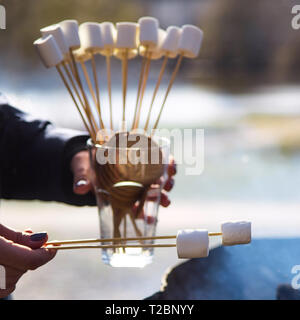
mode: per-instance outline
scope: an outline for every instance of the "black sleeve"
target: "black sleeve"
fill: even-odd
[[[74,154],[85,148],[88,137],[85,133],[69,129],[63,129],[54,127],[50,122],[38,120],[27,114],[6,104],[0,105],[0,169],[1,197],[7,199],[14,199],[31,200],[35,199],[47,201],[56,201],[74,205],[95,205],[95,199],[93,195],[80,196],[73,193],[73,177],[70,168],[70,162]]]

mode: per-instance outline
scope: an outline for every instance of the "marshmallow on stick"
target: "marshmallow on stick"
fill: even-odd
[[[158,32],[158,27],[159,25],[158,20],[152,17],[143,17],[138,20],[139,26],[139,38],[140,42],[139,49],[140,55],[144,57],[141,68],[139,80],[137,97],[135,110],[133,124],[132,128],[135,129],[138,127],[144,95],[146,87],[150,69],[151,60],[155,54],[156,59],[161,58],[160,53],[157,49],[159,37]]]
[[[78,30],[78,22],[75,20],[65,20],[59,23],[59,24],[62,29],[68,45],[71,50],[77,49],[81,47],[80,40]]]
[[[201,29],[195,26],[191,25],[184,25],[181,30],[178,45],[178,51],[179,57],[171,77],[168,87],[166,91],[160,111],[156,121],[153,127],[154,131],[157,128],[160,118],[168,96],[180,67],[183,57],[191,58],[195,58],[198,56],[202,41],[203,33]]]
[[[190,58],[195,58],[198,56],[202,42],[203,37],[203,33],[201,29],[195,26],[191,25],[184,25],[182,28],[181,34],[179,39],[178,48],[178,52],[185,57]]]
[[[104,48],[104,44],[102,40],[102,33],[101,28],[99,23],[89,22],[85,22],[79,26],[79,35],[80,39],[81,47],[82,48],[86,51],[94,53],[98,53],[102,51]]]
[[[173,26],[171,26],[167,28],[166,32],[166,36],[161,46],[161,49],[165,56],[167,56],[169,58],[176,58],[176,57],[178,54],[178,47],[179,39],[181,34],[181,30],[179,27]]]
[[[222,243],[224,246],[228,246],[240,244],[246,244],[251,242],[251,222],[243,221],[239,221],[237,222],[228,222],[224,223],[221,225],[222,235]]]
[[[51,35],[44,37],[39,39],[34,42],[34,45],[44,65],[48,68],[54,67],[60,64],[64,59],[63,55],[60,49],[53,36]]]
[[[48,26],[44,28],[40,29],[40,31],[43,37],[45,37],[49,35],[52,35],[54,38],[64,57],[66,58],[68,57],[69,49],[66,39],[61,28],[58,24],[56,24],[54,25]]]
[[[184,230],[179,230],[177,234],[176,243],[177,248],[178,258],[198,258],[207,257],[209,253],[209,236],[207,230],[199,229],[188,229]]]
[[[113,23],[109,22],[104,22],[100,24],[100,26],[102,34],[103,50],[100,51],[101,54],[106,56],[110,56],[113,55],[116,43],[117,33],[116,29]]]
[[[118,23],[117,24],[117,36],[115,48],[114,53],[115,56],[120,59],[124,59],[124,55],[127,54],[127,59],[131,59],[137,56],[138,50],[137,50],[139,42],[138,39],[138,24],[130,22],[120,22]]]
[[[110,60],[115,48],[116,42],[116,38],[117,32],[115,27],[113,23],[109,22],[104,22],[100,24],[100,27],[102,32],[103,50],[99,52],[106,57],[107,76],[108,98],[109,96],[110,118],[110,129],[113,130],[112,102],[111,83],[111,62]]]

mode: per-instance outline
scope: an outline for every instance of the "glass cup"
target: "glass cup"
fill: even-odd
[[[117,133],[118,140],[112,143],[112,138],[104,144],[94,144],[90,139],[87,143],[89,151],[92,171],[92,180],[97,201],[100,225],[100,239],[114,238],[112,242],[104,244],[122,246],[111,249],[102,249],[102,259],[104,263],[114,267],[143,267],[152,262],[154,249],[145,246],[141,248],[126,247],[126,245],[146,244],[153,244],[154,240],[141,240],[137,241],[124,240],[129,238],[150,237],[155,237],[158,212],[161,192],[167,179],[167,170],[169,161],[170,143],[168,139],[160,137],[148,137],[142,134],[139,143],[128,142],[128,137],[135,138],[139,136],[127,133]],[[127,142],[121,144],[121,138],[127,138]]]

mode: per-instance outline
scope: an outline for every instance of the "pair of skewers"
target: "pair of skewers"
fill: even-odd
[[[179,230],[177,235],[164,236],[142,237],[115,238],[107,239],[83,239],[77,240],[51,241],[46,243],[46,247],[50,249],[60,250],[83,249],[106,249],[147,248],[165,248],[176,247],[177,249],[178,258],[196,258],[207,257],[209,253],[209,237],[222,236],[222,244],[226,246],[241,244],[246,244],[251,242],[251,222],[245,221],[239,221],[237,222],[226,222],[221,225],[221,232],[209,232],[203,229],[193,229]],[[176,244],[154,244],[153,240],[168,240],[170,239],[176,239]],[[128,241],[140,242],[136,244],[127,244]],[[81,245],[84,244],[91,244],[93,243],[102,243],[99,245]],[[145,243],[145,241],[150,241],[150,243]]]
[[[97,135],[99,130],[114,129],[113,122],[112,92],[111,85],[111,57],[115,57],[121,60],[122,64],[122,124],[126,122],[126,106],[128,75],[128,60],[135,58],[139,54],[143,57],[140,72],[134,115],[132,121],[131,130],[139,129],[142,112],[142,106],[150,70],[151,61],[159,59],[164,57],[157,81],[146,117],[146,122],[142,129],[146,132],[149,128],[152,110],[169,59],[179,57],[173,71],[157,117],[152,129],[156,130],[169,94],[184,57],[189,58],[194,58],[198,55],[202,40],[202,31],[197,27],[190,25],[185,25],[181,28],[171,26],[166,31],[159,28],[158,20],[151,17],[142,17],[137,23],[125,22],[116,23],[116,27],[110,22],[97,23],[87,22],[80,25],[74,20],[66,20],[54,25],[41,29],[43,37],[33,42],[46,68],[56,67],[59,74],[77,109],[85,126],[92,138],[93,142],[99,142]],[[99,75],[95,59],[96,53],[105,56],[107,72],[106,76],[107,82],[110,117],[110,126],[106,126],[103,119],[103,107],[101,101],[99,83]],[[86,61],[91,61],[93,80],[91,78],[86,67]],[[78,66],[80,65],[83,75],[83,79]],[[92,98],[93,104],[88,98],[89,94]],[[87,86],[89,91],[84,90]]]

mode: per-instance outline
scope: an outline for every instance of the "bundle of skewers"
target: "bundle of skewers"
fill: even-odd
[[[126,239],[126,218],[128,214],[137,236],[140,237],[144,234],[138,228],[135,221],[142,211],[150,187],[165,173],[167,164],[164,160],[163,148],[155,140],[152,134],[153,130],[157,128],[168,97],[183,59],[197,57],[200,49],[203,35],[202,31],[197,27],[192,25],[185,25],[181,27],[170,26],[165,30],[161,29],[157,19],[150,17],[142,17],[137,23],[127,22],[120,22],[115,25],[110,22],[97,23],[93,22],[87,22],[80,25],[74,20],[67,20],[41,29],[42,37],[33,43],[36,48],[42,61],[47,68],[55,67],[81,118],[83,123],[91,138],[92,150],[91,154],[95,178],[94,183],[96,190],[102,190],[101,201],[108,201],[111,205],[113,210],[114,240],[114,245],[121,243],[121,238]],[[139,56],[142,58],[137,86],[137,93],[132,120],[126,118],[127,113],[128,61]],[[112,92],[111,59],[115,58],[121,61],[122,89],[122,111],[119,119],[117,119],[120,113],[113,106]],[[152,60],[162,59],[162,63],[148,108],[143,107],[145,103],[144,99]],[[153,118],[153,107],[159,92],[160,86],[166,70],[169,58],[178,59],[172,72],[157,115]],[[117,151],[115,163],[101,163],[102,152],[114,147]],[[106,77],[107,87],[108,106],[103,105],[103,92],[100,86],[100,76]],[[96,60],[96,55],[103,56],[106,64],[106,75],[101,75]],[[155,164],[151,163],[150,155],[156,150],[158,160]],[[104,106],[109,112],[109,121],[105,121],[103,114]],[[118,146],[126,138],[125,153]],[[141,142],[142,148],[135,148],[135,141]],[[120,227],[122,221],[124,222],[123,237],[121,234]],[[122,124],[117,129],[114,124],[117,120]],[[142,124],[141,115],[145,116],[146,122]],[[134,160],[145,159],[144,163]]]
[[[251,242],[251,222],[247,221],[238,221],[234,222],[226,222],[221,224],[221,232],[208,232],[208,230],[202,229],[191,229],[179,230],[176,235],[149,237],[130,238],[122,239],[118,239],[114,238],[110,239],[87,239],[75,240],[55,241],[47,242],[46,247],[58,250],[83,249],[99,248],[103,249],[130,248],[141,248],[145,247],[160,248],[168,248],[173,247],[177,248],[177,254],[179,259],[200,258],[206,258],[209,254],[209,237],[222,236],[222,245],[226,246],[230,246],[243,244],[247,244]],[[127,244],[127,242],[136,242],[154,240],[169,240],[172,239],[176,239],[176,243],[162,244],[145,244],[139,243]],[[117,241],[115,240],[126,240],[126,244],[111,244]],[[100,243],[99,245],[95,245],[94,243]]]

